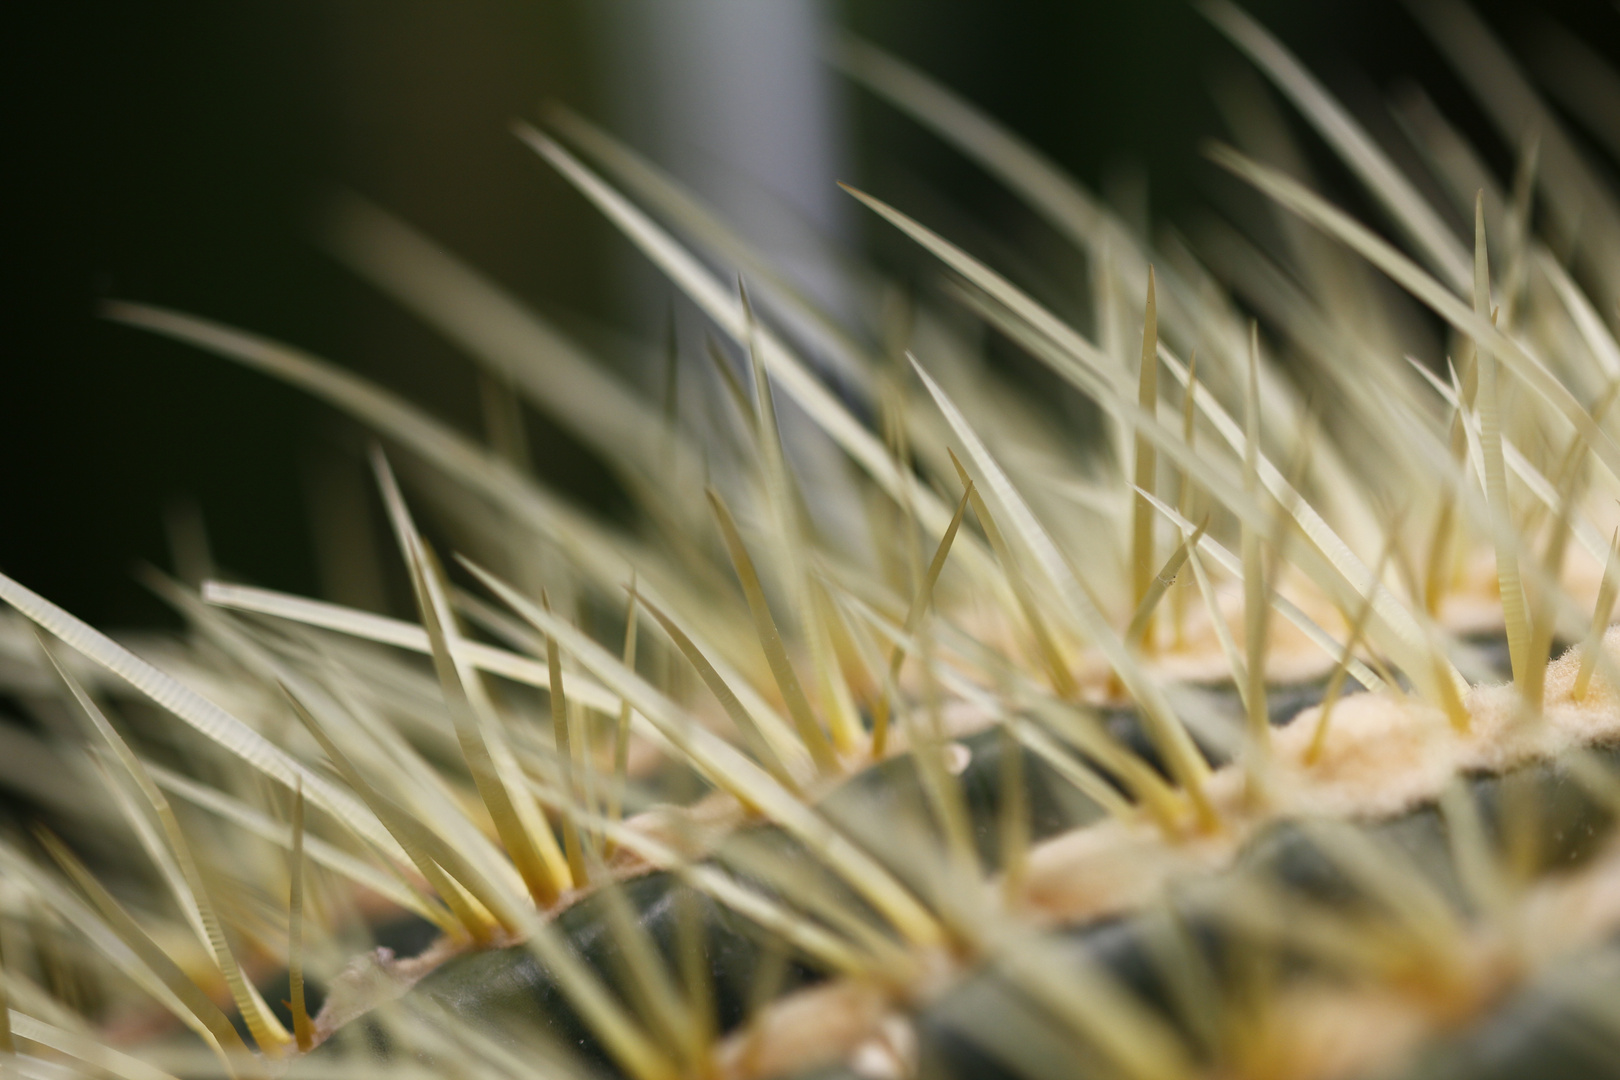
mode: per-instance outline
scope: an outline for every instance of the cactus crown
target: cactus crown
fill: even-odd
[[[1616,850],[1605,831],[1620,797],[1608,747],[1620,739],[1620,639],[1606,631],[1617,588],[1620,194],[1473,15],[1451,0],[1420,10],[1521,158],[1504,184],[1421,102],[1402,117],[1428,176],[1419,185],[1265,29],[1223,0],[1205,12],[1341,158],[1376,204],[1391,240],[1315,194],[1269,113],[1209,157],[1271,199],[1281,251],[1222,227],[1197,246],[1143,238],[1035,151],[918,71],[855,39],[830,57],[848,77],[985,168],[1080,251],[1092,285],[1089,326],[1064,321],[988,262],[870,192],[849,193],[939,263],[939,288],[908,296],[867,268],[849,271],[852,311],[837,319],[696,199],[604,131],[560,108],[514,132],[655,263],[713,330],[706,355],[666,357],[685,404],[611,378],[573,340],[385,211],[354,199],[340,206],[328,239],[346,263],[461,345],[488,378],[496,418],[538,409],[598,453],[637,503],[630,527],[609,524],[537,485],[508,423],[482,444],[324,359],[190,314],[118,301],[105,314],[290,382],[376,433],[372,465],[418,611],[409,622],[231,582],[153,583],[189,620],[185,639],[118,643],[1,574],[8,681],[42,721],[15,736],[46,790],[92,793],[46,814],[52,827],[0,837],[0,1054],[26,1075],[528,1075],[774,1076],[825,1068],[873,1076],[1329,1077],[1428,1067],[1499,1076],[1476,1032],[1510,1024],[1540,1039],[1536,1008],[1556,1010],[1588,1043],[1536,1051],[1612,1061]],[[1064,430],[993,371],[980,332],[1009,340],[1102,416],[1100,432]],[[1444,350],[1409,356],[1410,325],[1443,325]],[[412,956],[367,951],[373,931]]]

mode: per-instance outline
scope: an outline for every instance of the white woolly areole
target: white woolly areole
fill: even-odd
[[[1258,827],[1279,817],[1320,816],[1352,820],[1379,820],[1436,800],[1455,775],[1473,772],[1499,772],[1578,747],[1620,740],[1620,696],[1600,665],[1583,700],[1576,702],[1571,695],[1581,661],[1578,648],[1552,663],[1546,672],[1544,707],[1538,717],[1525,712],[1518,690],[1511,685],[1476,687],[1462,700],[1470,721],[1465,732],[1452,727],[1442,709],[1390,694],[1358,694],[1338,702],[1318,761],[1305,763],[1321,710],[1310,708],[1273,734],[1264,795],[1255,799],[1241,765],[1222,768],[1211,778],[1207,789],[1224,827],[1210,836],[1170,839],[1148,822],[1107,821],[1059,836],[1035,848],[1031,856],[1028,900],[1037,911],[1057,922],[1077,921],[1129,909],[1142,903],[1171,876],[1222,865]],[[1610,630],[1603,642],[1610,664],[1620,663],[1620,626]]]

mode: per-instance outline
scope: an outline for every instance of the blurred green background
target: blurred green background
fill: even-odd
[[[169,567],[164,511],[182,501],[201,509],[219,562],[244,577],[291,591],[342,594],[345,568],[321,565],[312,548],[312,482],[359,444],[352,429],[297,394],[219,360],[96,319],[97,301],[117,296],[177,307],[291,342],[375,378],[471,432],[479,428],[478,390],[468,365],[445,343],[338,266],[315,244],[313,219],[328,192],[351,189],[394,211],[566,326],[649,326],[625,299],[629,248],[509,133],[509,122],[555,97],[612,126],[627,115],[612,91],[611,41],[636,12],[555,0],[378,0],[139,4],[11,1],[0,15],[5,187],[0,290],[0,568],[93,622],[115,625],[161,620],[164,611],[130,575],[139,560]],[[1145,174],[1151,215],[1176,223],[1231,195],[1197,153],[1200,138],[1224,134],[1208,88],[1239,57],[1183,0],[1075,1],[848,0],[828,16],[921,67],[990,111],[1094,187]],[[1254,0],[1246,5],[1350,103],[1372,107],[1405,76],[1415,77],[1504,170],[1511,160],[1401,5],[1383,0]],[[1036,261],[1047,249],[1001,192],[931,138],[847,87],[833,102],[843,113],[847,176],[928,216],[943,208],[1030,241]],[[1516,48],[1556,21],[1616,57],[1620,15],[1606,0],[1492,0],[1477,6]],[[590,499],[595,476],[545,423],[529,423],[541,475]],[[853,239],[877,232],[852,212]]]

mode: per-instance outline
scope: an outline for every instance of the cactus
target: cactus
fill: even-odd
[[[1343,159],[1400,237],[1394,244],[1257,155],[1218,145],[1210,157],[1271,200],[1290,250],[1272,257],[1233,231],[1210,237],[1229,284],[1266,319],[1267,334],[1185,244],[1151,247],[1040,155],[919,72],[853,39],[830,58],[850,79],[986,168],[1081,251],[1094,283],[1092,328],[1075,327],[943,234],[868,192],[849,194],[941,265],[943,287],[837,322],[682,188],[606,133],[561,108],[514,132],[654,263],[716,331],[706,356],[671,355],[705,399],[706,427],[605,374],[577,344],[383,210],[352,200],[339,208],[332,243],[350,264],[466,348],[500,391],[570,427],[636,499],[636,520],[612,525],[539,486],[510,447],[486,447],[328,361],[198,316],[122,301],[105,314],[291,383],[375,432],[372,466],[418,612],[409,622],[240,584],[152,582],[188,620],[184,638],[115,642],[3,574],[8,691],[41,716],[18,740],[48,793],[33,833],[0,836],[0,1058],[24,1075],[198,1076],[1123,1077],[1597,1076],[1618,1071],[1620,633],[1608,629],[1617,587],[1616,280],[1620,201],[1464,8],[1439,0],[1422,8],[1444,48],[1507,92],[1480,95],[1515,140],[1528,109],[1538,125],[1505,192],[1434,113],[1407,118],[1447,206],[1437,205],[1273,37],[1225,0],[1205,12]],[[1059,430],[989,366],[962,312],[1099,408],[1100,433]],[[777,421],[788,400],[843,457],[826,475],[805,476]],[[1448,328],[1444,355],[1408,359],[1401,330],[1421,312]],[[841,374],[834,389],[809,359],[828,356]]]

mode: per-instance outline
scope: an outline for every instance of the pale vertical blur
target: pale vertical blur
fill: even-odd
[[[819,55],[828,24],[826,5],[816,0],[608,0],[597,5],[594,29],[601,42],[610,121],[627,140],[717,208],[751,240],[770,253],[826,302],[831,276],[817,269],[807,234],[838,238],[849,215],[845,197],[835,187],[847,156],[837,83]]]
[[[609,127],[713,208],[771,261],[784,276],[833,313],[848,314],[838,271],[827,254],[827,244],[842,241],[850,213],[849,199],[835,184],[846,175],[847,133],[838,81],[821,54],[832,23],[827,3],[816,0],[606,0],[595,6],[591,30],[597,37]],[[777,395],[782,437],[802,484],[820,490],[823,522],[832,536],[847,534],[839,522],[854,522],[858,511],[837,481],[846,463],[824,434],[785,396]],[[625,299],[640,313],[662,312],[667,286],[652,280],[640,260],[624,272]],[[686,357],[702,347],[692,326],[681,334]],[[682,362],[686,371],[707,366]]]

